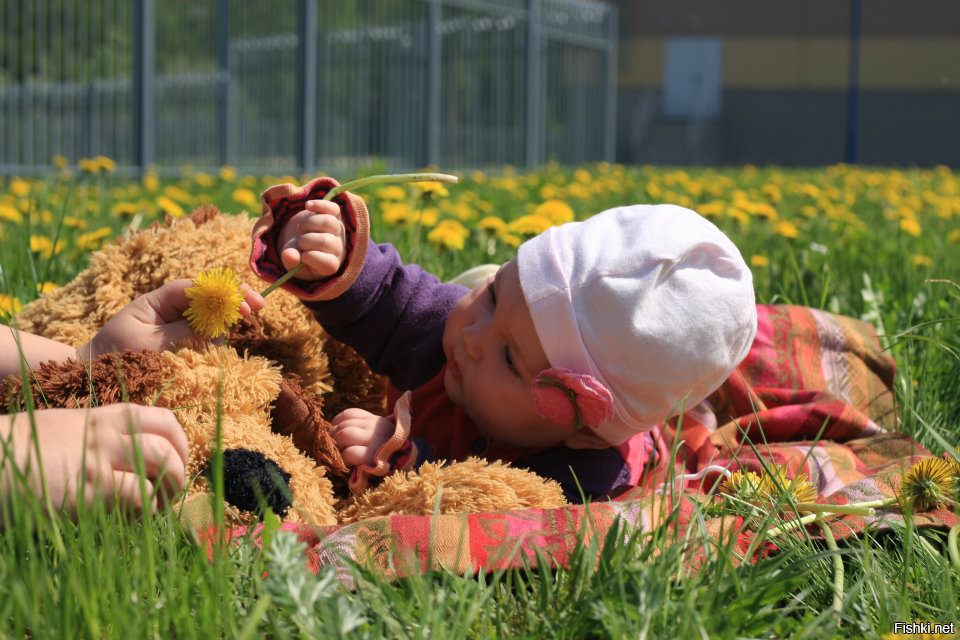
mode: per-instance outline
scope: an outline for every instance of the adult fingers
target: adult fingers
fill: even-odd
[[[116,506],[127,506],[139,515],[148,510],[152,513],[156,511],[158,502],[154,485],[149,479],[128,471],[114,470],[112,475],[113,479],[113,490],[110,494],[116,501]]]
[[[126,428],[123,432],[129,434],[137,433],[158,435],[169,441],[185,466],[189,455],[189,445],[183,429],[172,412],[165,408],[132,404],[120,404],[118,405],[109,405],[104,408],[116,407],[124,421],[123,423]]]
[[[244,296],[244,301],[241,305],[241,313],[248,315],[252,312],[261,310],[265,305],[265,301],[261,294],[245,283],[240,286]]]
[[[143,472],[158,488],[164,497],[173,497],[185,488],[185,465],[172,445],[166,438],[151,434],[138,434],[129,437],[125,459],[114,461],[114,468],[125,471],[137,472],[138,453],[143,465]]]
[[[184,278],[171,281],[156,289],[140,296],[139,300],[143,300],[156,315],[156,319],[166,323],[181,319],[182,313],[189,307],[190,302],[186,294],[186,289],[192,286],[192,280]]]

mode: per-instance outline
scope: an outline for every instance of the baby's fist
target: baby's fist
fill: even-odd
[[[338,272],[346,255],[346,235],[339,206],[332,202],[321,200],[310,200],[305,203],[305,209],[292,216],[281,230],[278,240],[278,249],[283,266],[289,271],[302,261],[304,266],[296,276],[303,280],[313,281],[332,276]]]
[[[362,465],[374,466],[376,462],[376,453],[387,440],[392,436],[395,430],[395,425],[391,420],[376,415],[361,409],[355,408],[345,410],[332,419],[334,427],[332,434],[345,463],[350,467],[356,467]]]

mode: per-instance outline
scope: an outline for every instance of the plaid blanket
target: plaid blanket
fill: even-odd
[[[348,559],[370,564],[393,576],[442,567],[464,573],[535,565],[540,557],[562,567],[580,540],[603,539],[615,520],[646,532],[664,524],[682,529],[693,522],[697,495],[714,488],[728,470],[761,470],[771,464],[783,465],[789,478],[804,472],[818,491],[820,502],[841,504],[894,497],[906,467],[930,453],[916,441],[895,431],[898,421],[892,388],[896,364],[880,347],[873,327],[862,321],[804,307],[758,305],[758,335],[746,359],[720,389],[696,407],[657,430],[670,457],[645,473],[641,486],[611,501],[561,508],[492,513],[425,516],[397,515],[375,518],[344,526],[320,528],[287,524],[307,546],[308,562],[314,570],[322,564],[334,565],[349,584]],[[829,520],[836,536],[843,537],[904,517],[895,505],[870,517],[844,516]],[[737,531],[742,519],[726,516],[706,519],[706,535],[716,538],[724,531],[735,531],[740,549],[745,550],[750,536]],[[914,514],[916,524],[952,526],[959,518],[948,510]],[[238,528],[231,536],[251,533]]]

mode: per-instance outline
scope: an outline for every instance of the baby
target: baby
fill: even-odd
[[[324,177],[298,189],[285,184],[264,192],[264,215],[255,227],[251,265],[264,279],[273,280],[302,261],[304,267],[285,287],[300,297],[332,337],[352,345],[375,371],[388,377],[393,416],[381,417],[353,408],[334,417],[334,436],[347,464],[355,468],[350,484],[363,487],[369,474],[381,475],[434,459],[460,460],[473,455],[521,466],[558,481],[571,501],[613,495],[638,484],[644,466],[664,457],[655,435],[658,424],[703,400],[729,376],[747,353],[756,333],[756,311],[751,273],[734,244],[711,223],[690,210],[670,205],[639,205],[611,209],[585,220],[552,228],[519,246],[517,257],[502,266],[493,278],[473,290],[442,282],[416,265],[404,265],[393,245],[368,242],[369,221],[363,200],[346,193],[331,202],[320,200],[337,182]]]

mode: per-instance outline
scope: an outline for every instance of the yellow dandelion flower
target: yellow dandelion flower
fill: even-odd
[[[45,257],[50,257],[55,253],[59,253],[63,247],[63,240],[58,240],[55,246],[49,237],[42,235],[31,235],[30,240],[30,250]]]
[[[407,198],[407,191],[402,187],[395,185],[389,185],[378,190],[377,195],[380,199],[390,201],[399,201]]]
[[[778,213],[774,207],[765,202],[744,201],[742,207],[742,208],[752,215],[765,220],[774,221],[779,219]]]
[[[185,212],[182,206],[170,198],[162,195],[157,197],[156,203],[161,212],[174,218],[178,218],[183,216]]]
[[[69,166],[69,162],[67,158],[62,155],[58,154],[51,157],[51,164],[54,168],[62,170],[67,168]]]
[[[919,267],[929,268],[933,265],[933,261],[931,257],[923,254],[915,254],[912,259],[914,264]]]
[[[960,229],[954,229],[948,234],[947,238],[949,243],[954,244],[960,243]]]
[[[246,188],[239,188],[233,191],[232,196],[233,201],[243,206],[250,207],[255,207],[258,203],[257,195],[251,190]]]
[[[97,173],[99,170],[99,164],[94,158],[80,158],[77,162],[77,168],[83,173],[88,175]]]
[[[732,473],[730,477],[726,478],[720,487],[720,492],[750,503],[757,501],[760,496],[760,491],[762,480],[759,474],[751,471],[747,471],[737,470]]]
[[[507,229],[507,223],[498,217],[492,216],[486,216],[477,223],[476,227],[480,230],[497,234],[504,233]]]
[[[589,184],[592,180],[592,176],[587,170],[583,169],[577,169],[574,173],[574,179],[578,182],[584,184]]]
[[[164,195],[174,200],[183,204],[189,204],[192,200],[192,195],[183,189],[173,185],[168,185],[163,191]]]
[[[225,166],[221,167],[218,173],[220,179],[226,182],[233,182],[237,176],[237,172],[235,168],[226,164]]]
[[[116,163],[112,158],[100,155],[92,159],[96,164],[98,171],[105,173],[112,173],[116,168]]]
[[[482,171],[476,170],[471,173],[471,178],[474,182],[481,183],[486,182],[487,178],[486,174]]]
[[[159,188],[159,179],[157,175],[153,173],[148,173],[144,175],[143,180],[142,180],[144,188],[147,192],[152,193],[156,192]]]
[[[549,220],[552,224],[557,225],[573,221],[575,216],[573,210],[565,201],[554,199],[545,202],[537,206],[533,211],[532,215],[544,217]]]
[[[798,237],[799,233],[797,227],[792,223],[785,220],[781,220],[774,225],[773,232],[783,237],[790,239],[794,239]]]
[[[464,249],[465,241],[470,232],[458,222],[454,220],[443,220],[433,229],[429,232],[427,237],[428,241],[438,247],[458,251]]]
[[[74,216],[65,216],[63,219],[63,225],[69,228],[80,229],[84,229],[87,227],[87,223],[82,219],[78,218]]]
[[[194,181],[199,187],[203,188],[207,188],[211,187],[214,183],[214,177],[209,174],[202,172],[197,172],[193,177]]]
[[[504,243],[513,248],[519,247],[522,242],[522,238],[514,233],[505,232],[499,235],[499,237]]]
[[[40,295],[45,295],[59,288],[57,284],[50,282],[45,282],[41,283],[37,283],[37,290]]]
[[[31,190],[31,186],[29,182],[23,178],[15,177],[11,179],[9,186],[9,190],[12,195],[19,197],[23,197],[28,196]]]
[[[22,305],[18,299],[4,294],[0,293],[0,315],[8,316],[20,312],[22,308]]]
[[[761,491],[769,501],[775,504],[785,502],[784,498],[789,498],[789,502],[782,506],[789,507],[789,503],[805,503],[814,502],[818,496],[817,489],[809,482],[806,473],[798,473],[792,480],[787,477],[786,467],[779,465],[773,465],[763,476],[761,480]]]
[[[943,507],[951,503],[956,504],[952,497],[957,491],[956,483],[950,463],[942,458],[928,457],[914,464],[905,475],[898,496],[903,504],[909,502],[913,509],[920,512]]]
[[[110,236],[113,230],[109,227],[102,227],[93,231],[75,236],[75,243],[78,248],[85,250],[92,250],[98,248],[104,239]]]
[[[16,223],[21,223],[23,220],[23,216],[20,211],[16,208],[6,204],[0,204],[0,220]]]
[[[386,203],[382,209],[382,216],[385,224],[392,226],[400,225],[412,222],[412,211],[410,206],[403,202],[398,203]]]
[[[697,211],[703,216],[709,218],[719,218],[724,214],[727,208],[726,204],[721,201],[711,201],[698,207]]]
[[[899,225],[900,229],[911,236],[918,237],[922,234],[922,228],[917,219],[912,215],[901,218]]]
[[[515,234],[522,235],[537,235],[554,225],[549,219],[539,215],[529,214],[516,219],[508,223],[508,231]]]
[[[139,205],[131,202],[120,202],[115,204],[111,208],[111,214],[117,217],[131,217],[137,214],[140,210]]]
[[[245,298],[240,289],[241,283],[235,272],[229,268],[216,268],[200,274],[185,291],[190,304],[184,315],[191,327],[200,335],[211,338],[228,334],[230,327],[240,319],[240,307]]]
[[[751,266],[755,267],[762,268],[768,267],[770,263],[769,259],[765,256],[757,254],[751,255],[750,262]]]
[[[415,182],[414,184],[420,191],[422,196],[427,197],[433,197],[435,196],[444,197],[450,194],[449,193],[445,186],[440,181],[424,181],[422,182]]]
[[[439,210],[435,207],[426,207],[417,215],[417,220],[422,226],[431,227],[436,225],[439,218]]]

